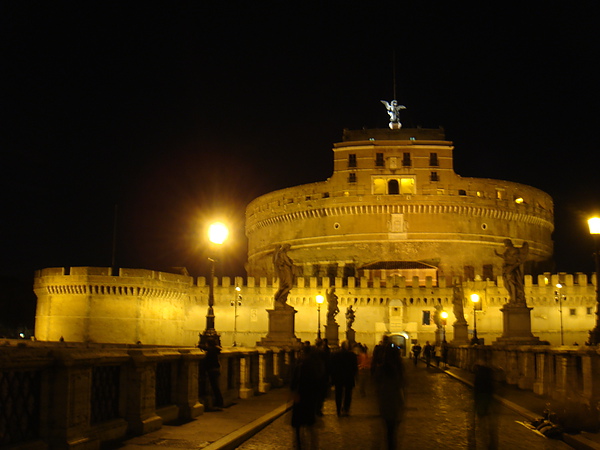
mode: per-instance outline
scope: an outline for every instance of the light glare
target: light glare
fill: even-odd
[[[588,219],[588,224],[590,232],[590,234],[600,234],[600,218],[598,217],[595,217]]]
[[[210,242],[217,244],[223,244],[227,238],[229,233],[227,227],[223,223],[217,222],[210,225],[208,232]]]

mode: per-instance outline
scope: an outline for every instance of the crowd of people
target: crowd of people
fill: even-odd
[[[444,339],[440,344],[431,344],[428,340],[423,348],[417,342],[413,343],[411,351],[411,357],[415,366],[417,365],[419,360],[423,359],[427,367],[431,367],[433,360],[437,367],[447,368],[448,364],[448,352],[449,348],[447,343]]]
[[[304,342],[296,362],[292,376],[291,385],[293,396],[292,425],[295,429],[297,449],[308,448],[302,443],[307,439],[310,443],[309,448],[318,448],[318,438],[315,425],[318,416],[323,416],[323,405],[329,393],[333,387],[337,416],[341,418],[350,414],[354,390],[358,385],[358,395],[367,396],[370,384],[374,389],[374,400],[376,400],[380,415],[385,425],[388,448],[395,448],[396,430],[404,410],[405,390],[405,378],[400,348],[392,343],[389,337],[385,335],[370,355],[367,347],[359,343],[342,342],[339,348],[331,350],[326,339],[317,339],[314,345]],[[303,431],[307,438],[303,439]]]

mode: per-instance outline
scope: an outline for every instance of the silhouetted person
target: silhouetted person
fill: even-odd
[[[371,366],[371,359],[368,353],[368,350],[366,346],[362,344],[358,344],[358,376],[359,390],[361,397],[366,397],[367,389],[367,384],[369,380],[370,376]]]
[[[290,386],[292,392],[293,402],[291,423],[295,430],[295,437],[297,449],[308,448],[318,448],[318,438],[315,427],[317,408],[320,395],[318,384],[323,376],[324,369],[321,358],[317,356],[317,350],[310,346],[305,344],[302,348],[295,366],[293,370]],[[309,445],[303,445],[302,432],[303,429],[308,429],[309,441]]]
[[[423,349],[423,351],[427,367],[428,368],[430,367],[431,363],[432,354],[434,350],[433,346],[428,342],[430,341],[426,341],[426,343]]]
[[[498,436],[496,411],[494,397],[493,370],[482,362],[475,365],[474,370],[475,375],[473,392],[474,394],[474,424],[473,428],[480,437],[484,442],[485,448],[494,449],[498,449]]]
[[[415,343],[412,348],[412,349],[414,364],[416,366],[418,362],[422,348],[418,343],[419,342],[415,342]]]
[[[448,360],[449,348],[448,343],[444,340],[441,345],[442,358],[442,362],[443,366],[444,369],[448,367]]]
[[[349,414],[352,398],[352,394],[355,384],[356,377],[358,370],[358,364],[357,355],[349,349],[349,345],[347,341],[343,341],[340,350],[332,354],[331,361],[331,379],[335,389],[335,397],[337,413],[338,416]]]
[[[323,415],[322,410],[329,389],[330,367],[330,350],[328,344],[325,339],[316,339],[316,357],[319,358],[324,369],[316,387],[318,391],[317,408],[316,413],[319,417]]]
[[[403,366],[399,349],[392,343],[388,336],[384,336],[381,343],[373,353],[372,366],[373,381],[375,386],[377,398],[380,414],[385,424],[387,448],[391,450],[396,448],[398,425],[402,418],[405,404],[405,379]]]
[[[220,374],[220,369],[219,356],[221,352],[221,348],[217,346],[213,339],[209,339],[207,343],[205,361],[206,372],[213,395],[213,406],[216,408],[222,408],[224,404],[219,382]]]

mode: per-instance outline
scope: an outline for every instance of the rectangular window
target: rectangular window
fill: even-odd
[[[430,153],[429,165],[432,166],[439,166],[438,157],[437,153]]]
[[[384,165],[384,154],[382,153],[376,153],[375,166],[379,167],[383,167]]]
[[[576,316],[576,310],[575,308],[571,308],[569,311],[569,315],[572,316]]]
[[[465,280],[472,281],[475,279],[475,271],[473,266],[467,265],[465,266],[464,267],[464,274]]]
[[[350,183],[354,183],[358,180],[357,179],[356,173],[350,173],[348,177],[348,182]]]
[[[411,157],[409,152],[404,152],[403,155],[402,165],[405,167],[410,167],[411,165]]]
[[[427,310],[423,310],[422,313],[422,325],[430,325],[431,323],[431,312]]]
[[[348,167],[357,167],[357,163],[356,154],[349,154],[348,157]]]
[[[591,307],[587,307],[586,310],[586,314],[588,315],[592,315],[592,309]]]
[[[458,191],[458,195],[461,196],[465,196],[467,195],[466,190],[459,189],[461,190]]]
[[[435,182],[439,181],[439,177],[437,172],[431,172],[430,175],[430,181]]]
[[[486,280],[493,280],[494,278],[493,265],[491,264],[485,264],[487,265],[483,265],[483,279]]]

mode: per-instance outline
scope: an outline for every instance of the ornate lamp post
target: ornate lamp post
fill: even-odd
[[[317,338],[321,340],[321,319],[320,321],[321,315],[320,313],[321,309],[321,305],[324,301],[324,296],[320,294],[316,296],[317,307],[318,315],[318,327]]]
[[[474,329],[472,343],[474,344],[478,344],[479,342],[477,333],[476,316],[476,311],[481,308],[477,308],[480,301],[480,297],[478,294],[474,293],[470,295],[470,299],[473,304],[473,311]]]
[[[242,297],[240,293],[241,289],[238,285],[235,288],[236,294],[234,298],[231,302],[231,306],[235,307],[234,308],[234,319],[233,342],[233,347],[237,346],[236,342],[237,324],[237,318],[238,316],[237,311],[237,307],[242,305]]]
[[[215,330],[214,299],[214,285],[215,259],[209,258],[210,264],[209,291],[208,302],[208,309],[206,317],[206,328],[200,336],[200,347],[205,349],[208,345],[208,342],[212,340],[220,347],[220,336]],[[209,241],[216,245],[222,245],[227,238],[229,233],[227,228],[223,223],[217,222],[210,225],[208,232]]]
[[[588,220],[589,230],[594,239],[594,255],[596,275],[596,324],[594,329],[589,332],[589,345],[596,345],[600,344],[600,292],[599,288],[600,274],[600,250],[599,246],[600,232],[600,217],[593,217]]]
[[[558,302],[559,307],[560,321],[560,326],[561,346],[565,345],[564,344],[564,333],[563,322],[562,303],[566,298],[565,294],[561,294],[561,288],[563,287],[560,283],[556,285],[555,297],[555,301]]]

